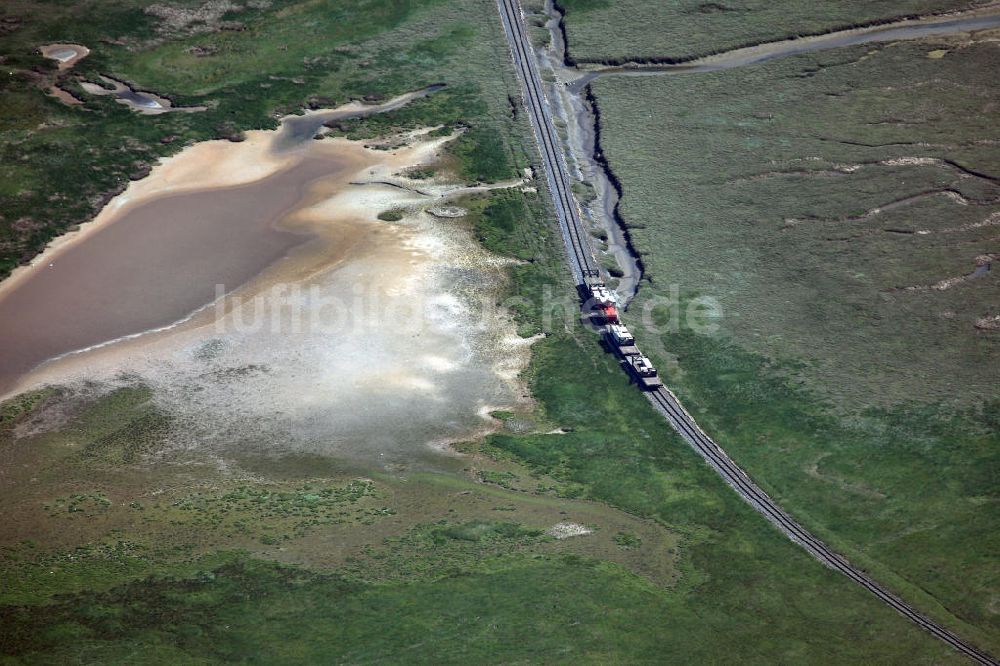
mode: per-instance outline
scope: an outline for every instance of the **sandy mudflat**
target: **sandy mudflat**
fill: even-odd
[[[99,75],[100,80],[112,87],[109,89],[95,83],[79,80],[80,87],[89,94],[101,96],[110,95],[114,97],[116,102],[127,106],[133,110],[145,115],[157,115],[172,112],[181,112],[188,113],[205,111],[207,106],[175,107],[169,99],[147,92],[141,92],[134,90],[125,82],[103,75]]]
[[[215,299],[217,284],[227,292],[243,284],[310,237],[281,228],[282,218],[307,196],[309,184],[320,178],[335,178],[344,171],[345,162],[331,158],[313,158],[251,184],[158,197],[127,208],[117,219],[53,256],[0,298],[0,375],[0,391],[16,377],[48,358],[175,322]]]
[[[70,68],[80,60],[88,56],[90,51],[87,47],[79,44],[56,43],[40,46],[39,50],[44,57],[58,61],[58,70],[65,70]]]
[[[232,291],[309,239],[312,230],[282,225],[287,214],[307,200],[309,186],[318,180],[343,184],[360,164],[358,151],[327,149],[311,155],[271,156],[269,148],[273,133],[257,132],[244,144],[216,141],[196,145],[158,165],[149,178],[134,183],[80,231],[63,236],[27,267],[19,268],[0,288],[0,393],[11,387],[18,377],[43,361],[74,351],[177,322],[216,298],[216,284]]]
[[[74,246],[87,240],[90,236],[115,222],[135,206],[159,196],[240,185],[262,179],[292,165],[297,159],[295,155],[276,156],[271,153],[271,137],[269,132],[249,132],[246,141],[238,144],[223,140],[200,143],[164,160],[156,166],[147,178],[130,183],[125,192],[111,200],[94,219],[80,226],[79,230],[67,233],[53,240],[45,250],[27,265],[16,268],[11,275],[0,283],[0,303],[12,291],[18,289],[23,282],[34,277],[41,266],[46,266]]]
[[[265,438],[269,447],[295,446],[388,464],[434,453],[414,444],[461,440],[490,427],[489,410],[515,408],[525,393],[517,377],[528,361],[528,342],[517,337],[507,313],[493,307],[507,261],[485,252],[459,222],[438,219],[423,211],[468,189],[454,183],[414,183],[420,190],[380,182],[408,168],[432,163],[448,138],[412,135],[408,146],[394,151],[373,150],[343,139],[309,140],[296,149],[273,153],[270,145],[279,132],[252,132],[244,143],[214,142],[197,145],[168,160],[109,204],[98,219],[53,245],[39,259],[0,286],[0,361],[8,394],[47,384],[114,386],[124,376],[152,387],[162,407],[199,426],[203,435],[183,446],[248,446]],[[391,224],[376,219],[379,211],[406,209],[404,220]],[[217,282],[238,290],[216,302]],[[72,351],[33,369],[38,361]]]

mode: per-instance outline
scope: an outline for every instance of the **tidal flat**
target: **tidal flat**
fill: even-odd
[[[518,336],[512,318],[495,303],[510,261],[481,249],[461,221],[437,218],[423,209],[483,187],[466,188],[443,177],[407,186],[406,170],[433,163],[456,134],[430,136],[425,129],[396,137],[391,151],[340,138],[307,141],[294,150],[273,150],[281,131],[255,131],[245,143],[209,142],[180,153],[108,205],[106,214],[6,281],[0,306],[13,325],[4,328],[6,387],[12,394],[48,385],[85,386],[93,394],[139,383],[150,388],[160,408],[194,426],[175,437],[174,446],[232,450],[263,445],[330,454],[383,466],[442,458],[441,445],[494,429],[490,411],[516,408],[526,400],[518,376],[527,363],[530,340]],[[400,212],[397,222],[387,223],[377,216],[389,210]]]

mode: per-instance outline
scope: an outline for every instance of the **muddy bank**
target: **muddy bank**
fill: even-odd
[[[110,224],[38,266],[31,278],[0,296],[0,320],[6,322],[0,330],[0,393],[18,377],[45,360],[73,351],[177,322],[216,298],[216,285],[227,285],[230,290],[243,284],[310,237],[279,226],[284,216],[305,198],[310,184],[321,177],[328,179],[343,175],[349,163],[331,156],[306,160],[285,171],[248,185],[165,196],[131,207]]]
[[[400,95],[380,104],[364,104],[358,101],[351,102],[335,109],[321,110],[308,110],[299,116],[288,116],[283,121],[280,133],[274,144],[274,150],[280,152],[296,146],[322,132],[325,124],[353,118],[362,118],[399,109],[413,101],[433,94],[443,89],[446,84],[436,84]]]
[[[603,156],[600,144],[599,111],[593,98],[588,95],[578,95],[575,90],[561,84],[564,79],[575,77],[575,71],[565,66],[567,58],[563,17],[557,6],[550,0],[546,3],[547,25],[551,38],[549,48],[537,51],[542,64],[556,73],[556,84],[549,86],[548,92],[554,111],[565,124],[570,166],[575,179],[589,184],[594,190],[594,199],[590,202],[582,201],[583,208],[606,244],[605,252],[611,256],[614,264],[612,285],[621,303],[626,305],[634,298],[643,275],[641,261],[634,249],[618,209],[622,191],[621,185]]]
[[[102,74],[99,78],[110,87],[106,88],[98,84],[81,80],[79,84],[88,94],[100,96],[112,95],[117,102],[127,106],[136,111],[145,115],[157,115],[170,112],[192,113],[204,111],[208,108],[204,106],[182,107],[174,107],[171,100],[148,92],[138,92],[125,83]]]
[[[70,68],[78,62],[89,55],[90,51],[87,47],[79,44],[56,43],[40,46],[39,50],[43,57],[57,61],[57,66],[60,71],[66,70]]]
[[[120,332],[99,329],[162,307],[148,292],[164,289],[163,302],[179,311],[213,294],[218,262],[226,263],[225,247],[195,241],[182,247],[204,261],[172,267],[172,250],[148,230],[162,215],[206,219],[191,206],[215,203],[223,238],[242,234],[233,228],[272,206],[272,221],[261,220],[254,251],[286,252],[230,294],[172,325],[47,362],[17,380],[11,393],[53,383],[99,392],[138,382],[151,388],[157,405],[177,424],[168,446],[181,451],[196,449],[227,460],[237,453],[315,452],[383,467],[449,465],[445,443],[479,436],[498,426],[487,414],[496,409],[517,409],[527,394],[518,377],[528,362],[530,341],[516,337],[513,321],[496,304],[508,261],[485,252],[462,223],[424,212],[474,188],[445,180],[387,182],[393,175],[433,163],[451,137],[428,137],[426,130],[399,137],[394,151],[374,150],[344,139],[305,142],[298,150],[274,151],[278,132],[249,132],[245,143],[209,142],[180,153],[112,202],[109,215],[146,215],[128,242],[144,254],[141,259],[105,243],[102,232],[118,223],[90,227],[0,288],[2,295],[37,288],[6,314],[28,314],[33,322],[16,328],[23,350],[34,331],[51,329],[58,340],[76,331],[96,330],[95,339]],[[51,282],[45,271],[66,268],[62,251],[95,253],[113,265],[95,270],[93,261],[80,262],[74,281]],[[81,324],[51,325],[68,308],[86,319]],[[379,212],[403,210],[402,220],[391,223],[378,219]],[[54,301],[35,314],[31,309],[51,292]],[[99,288],[86,286],[93,270],[103,278]],[[219,203],[228,194],[250,197],[248,201]]]
[[[46,90],[47,94],[55,98],[67,106],[78,106],[84,104],[83,100],[81,100],[68,91],[56,85],[53,85]]]

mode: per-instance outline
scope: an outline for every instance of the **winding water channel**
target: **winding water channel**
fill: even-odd
[[[599,77],[609,75],[642,76],[687,73],[700,73],[732,69],[802,54],[869,43],[908,40],[995,28],[1000,27],[1000,8],[992,8],[993,13],[908,20],[900,22],[765,43],[680,62],[634,62],[596,69],[573,81],[570,85],[577,91]]]
[[[764,43],[711,55],[670,62],[657,62],[653,59],[586,71],[566,61],[567,45],[563,24],[564,16],[552,0],[546,0],[545,11],[550,39],[549,46],[538,50],[539,60],[554,76],[547,93],[554,112],[564,124],[568,161],[575,177],[593,188],[596,197],[582,207],[598,235],[607,239],[602,253],[611,257],[621,275],[612,284],[619,300],[625,307],[634,298],[643,277],[642,263],[631,244],[626,226],[619,213],[622,186],[604,157],[600,142],[600,117],[588,84],[600,77],[612,75],[641,76],[710,72],[748,66],[790,56],[868,43],[907,40],[969,32],[1000,27],[1000,5],[963,13],[917,19]]]

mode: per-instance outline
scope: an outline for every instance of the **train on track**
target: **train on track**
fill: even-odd
[[[592,322],[604,327],[604,336],[610,348],[616,352],[631,375],[643,389],[654,390],[664,385],[655,368],[647,357],[643,356],[635,344],[635,339],[621,322],[618,311],[618,305],[612,293],[602,281],[597,271],[587,271],[585,275],[585,284],[583,290],[585,309],[590,309]]]
[[[588,242],[579,207],[572,193],[570,178],[561,153],[561,144],[545,100],[541,77],[537,71],[519,0],[497,0],[513,60],[523,83],[524,105],[534,130],[573,274],[577,281],[584,312],[592,323],[601,327],[607,344],[622,360],[622,364],[644,389],[651,403],[681,435],[719,474],[739,495],[774,525],[819,561],[846,576],[871,592],[883,602],[931,634],[984,666],[1000,666],[1000,662],[918,612],[828,547],[791,518],[707,435],[659,379],[654,367],[639,351],[634,339],[621,323],[616,300],[601,280]]]

